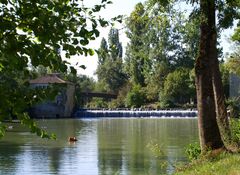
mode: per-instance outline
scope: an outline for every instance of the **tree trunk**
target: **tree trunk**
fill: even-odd
[[[198,120],[200,140],[201,147],[203,152],[209,149],[216,149],[224,147],[221,137],[216,119],[215,103],[212,83],[217,82],[219,83],[216,79],[214,71],[215,70],[211,71],[212,67],[213,61],[210,61],[217,59],[216,41],[215,18],[215,0],[200,0],[201,18],[202,16],[201,23],[201,27],[200,46],[199,55],[196,61],[195,67],[196,79],[197,98],[198,108]],[[217,105],[218,109],[221,106]],[[214,74],[214,79],[214,81],[212,78]],[[216,91],[216,87],[214,90]]]
[[[210,47],[210,53],[209,57],[211,60],[212,79],[212,84],[213,88],[215,105],[216,111],[216,116],[218,125],[222,139],[225,145],[225,146],[230,144],[231,133],[230,132],[229,123],[227,115],[227,112],[225,104],[225,99],[223,86],[222,82],[221,75],[219,68],[219,63],[218,59],[217,48],[215,47]],[[210,15],[209,15],[211,19],[213,25],[211,31],[211,44],[212,46],[217,44],[217,34],[215,25],[215,9],[214,5],[211,7],[214,14]]]
[[[217,120],[221,135],[222,139],[224,142],[225,146],[229,145],[231,142],[231,135],[230,131],[229,124],[226,107],[225,104],[225,99],[223,87],[222,83],[221,76],[219,68],[219,64],[217,59],[213,60],[211,61],[213,61],[212,68],[212,81],[214,93],[215,107],[217,110],[216,109],[216,114]]]

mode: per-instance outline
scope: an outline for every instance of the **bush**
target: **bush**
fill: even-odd
[[[142,90],[140,85],[134,85],[132,89],[127,95],[125,101],[125,105],[128,107],[141,107],[145,102],[145,98],[146,98],[145,94]]]
[[[86,106],[89,108],[108,108],[108,106],[107,102],[100,98],[94,98],[90,101],[92,102],[89,102]]]
[[[240,120],[238,119],[233,119],[231,120],[230,121],[230,125],[232,136],[232,141],[236,143],[240,144]]]
[[[190,78],[190,70],[181,68],[182,69],[178,69],[173,72],[168,74],[164,82],[164,86],[160,93],[159,94],[159,100],[161,104],[162,107],[175,107],[176,105],[189,103],[195,96],[195,89],[193,81]]]
[[[112,100],[109,104],[109,107],[112,108],[125,108],[125,100],[127,95],[131,89],[131,84],[129,83],[127,83],[119,90],[118,94],[117,99]]]
[[[189,144],[186,149],[185,151],[188,157],[188,159],[192,161],[193,160],[194,160],[198,159],[201,153],[201,149],[199,143],[192,143],[194,144]]]

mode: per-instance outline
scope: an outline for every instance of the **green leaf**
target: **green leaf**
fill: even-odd
[[[106,27],[108,24],[108,22],[102,19],[99,19],[99,24],[100,22],[101,27]]]
[[[84,40],[80,40],[80,43],[84,46],[88,45],[89,43],[90,42],[86,39],[82,39]]]
[[[73,44],[76,45],[79,43],[77,39],[74,39]]]
[[[0,73],[4,67],[0,62]]]
[[[4,125],[0,122],[0,138],[2,138],[5,134],[6,130],[6,126]]]
[[[94,55],[94,50],[93,49],[89,49],[88,51],[91,57],[92,56]]]
[[[76,75],[77,73],[76,69],[75,68],[71,66],[70,69],[72,74]]]
[[[93,11],[94,12],[99,12],[100,11],[102,6],[100,5],[95,5]]]
[[[80,6],[77,2],[69,0],[52,1],[42,0],[38,1],[22,0],[16,1],[10,0],[1,0],[1,9],[0,18],[1,23],[0,40],[1,44],[0,49],[0,108],[1,119],[10,119],[15,116],[33,132],[44,138],[55,138],[55,135],[48,135],[47,132],[38,128],[36,124],[30,120],[29,116],[24,113],[30,106],[55,96],[51,89],[36,88],[36,89],[29,88],[29,84],[25,81],[45,74],[48,72],[63,72],[65,75],[69,69],[66,61],[62,60],[59,49],[62,49],[67,59],[74,55],[94,55],[93,50],[83,46],[88,45],[90,40],[96,39],[99,35],[99,31],[97,30],[100,25],[98,13],[109,1],[105,0],[91,8]],[[41,64],[47,71],[39,71],[37,67]],[[0,135],[4,135],[4,126],[0,130]],[[102,26],[108,22],[101,18]],[[71,67],[71,72],[76,73],[75,69]]]
[[[79,67],[85,70],[86,68],[86,66],[84,65],[80,65]]]
[[[7,5],[8,5],[8,0],[1,0],[1,3]]]
[[[92,31],[94,32],[96,37],[99,37],[100,33],[99,31],[95,29],[95,30]]]
[[[66,72],[67,70],[67,66],[66,65],[62,65],[59,67],[61,72]]]

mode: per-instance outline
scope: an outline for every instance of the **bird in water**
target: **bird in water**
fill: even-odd
[[[76,137],[69,137],[68,140],[70,142],[76,142],[77,141]]]

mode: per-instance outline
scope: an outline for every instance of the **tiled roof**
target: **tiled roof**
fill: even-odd
[[[68,83],[67,81],[63,80],[57,76],[59,75],[57,74],[47,74],[47,75],[31,80],[30,79],[30,84],[51,84],[55,83],[60,84],[64,84]]]

